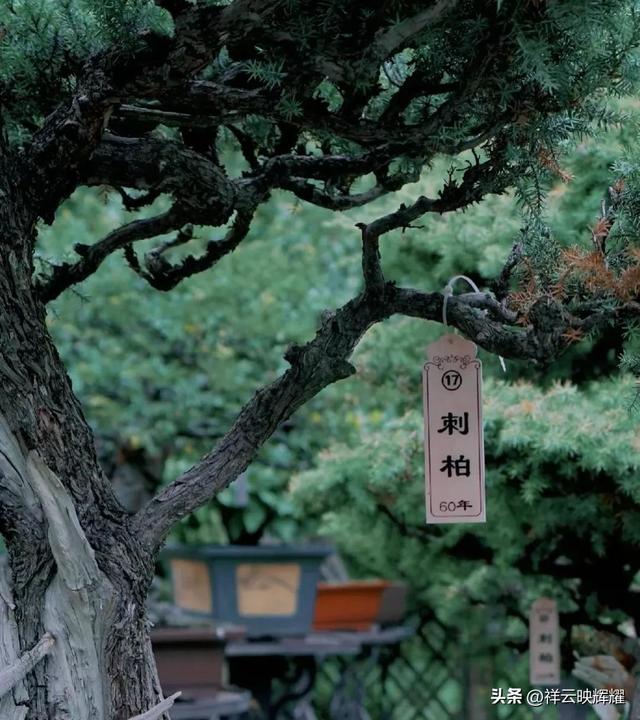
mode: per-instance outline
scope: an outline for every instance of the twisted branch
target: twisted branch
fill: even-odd
[[[36,282],[36,289],[42,301],[46,303],[56,298],[66,289],[84,280],[94,273],[106,258],[115,251],[126,247],[137,241],[150,238],[168,232],[182,224],[178,214],[173,209],[158,216],[134,221],[109,233],[104,239],[90,246],[78,244],[74,246],[75,251],[83,257],[75,263],[65,263],[54,267],[50,276]]]
[[[191,276],[205,271],[213,267],[218,261],[238,247],[249,231],[255,208],[251,207],[238,213],[231,227],[222,240],[209,242],[205,252],[199,256],[188,256],[179,263],[173,265],[163,257],[164,252],[171,247],[184,243],[191,239],[191,233],[179,234],[174,240],[161,244],[146,254],[143,268],[135,253],[133,247],[129,244],[125,249],[126,257],[130,266],[136,273],[157,290],[166,291],[171,290],[183,280]]]

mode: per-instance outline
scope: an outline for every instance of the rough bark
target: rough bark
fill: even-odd
[[[153,558],[141,548],[99,467],[91,434],[45,325],[45,310],[31,282],[34,233],[33,217],[11,181],[13,174],[6,158],[0,161],[0,188],[4,201],[0,206],[0,529],[7,543],[10,573],[2,583],[0,657],[9,668],[22,654],[33,649],[48,631],[55,639],[50,656],[42,661],[2,699],[3,718],[26,720],[128,720],[161,700],[145,619],[144,599],[153,573]]]
[[[225,5],[177,0],[157,0],[175,19],[171,38],[142,32],[132,50],[114,46],[89,57],[52,106],[42,104],[40,127],[16,156],[6,148],[0,112],[0,531],[7,542],[10,572],[0,583],[0,658],[18,674],[37,657],[34,668],[0,700],[9,720],[145,720],[163,712],[143,610],[156,550],[173,525],[235,479],[282,422],[327,385],[353,373],[349,358],[367,328],[397,313],[428,320],[441,319],[443,295],[399,288],[383,278],[378,239],[387,231],[407,227],[424,213],[443,213],[469,206],[491,193],[502,192],[515,178],[506,150],[514,127],[521,133],[524,108],[535,107],[541,117],[564,110],[530,83],[516,87],[505,105],[503,86],[485,80],[503,75],[515,50],[510,23],[538,22],[538,3],[506,3],[497,22],[495,5],[441,0],[411,11],[391,26],[380,7],[359,18],[342,8],[332,15],[335,31],[317,34],[310,49],[291,33],[287,4],[271,0],[235,0]],[[290,370],[250,399],[217,447],[132,517],[123,512],[98,466],[92,436],[46,327],[44,303],[96,271],[108,255],[124,248],[130,267],[154,287],[165,291],[191,275],[209,268],[245,238],[255,209],[274,188],[284,188],[308,202],[336,210],[363,205],[414,180],[439,152],[455,155],[481,145],[484,152],[459,175],[452,172],[440,191],[362,227],[364,288],[361,294],[325,317],[314,339],[287,352]],[[491,295],[474,293],[448,300],[448,322],[487,349],[505,356],[547,361],[566,347],[565,332],[585,332],[640,311],[634,302],[607,314],[584,307],[572,315],[553,298],[545,295],[529,310],[526,328]],[[128,208],[142,208],[163,193],[172,199],[167,213],[117,229],[93,246],[76,244],[77,261],[60,263],[36,283],[32,282],[36,219],[52,222],[60,205],[78,186],[98,184],[118,188]],[[458,26],[485,13],[486,27],[445,72],[416,65],[376,119],[364,109],[381,98],[378,76],[396,52],[410,46],[427,26],[435,31],[455,7]],[[231,227],[220,241],[210,243],[204,253],[170,264],[168,249],[190,242],[189,223]],[[231,178],[217,156],[216,137],[221,126],[232,131],[251,170]],[[279,56],[284,47],[281,86],[253,82],[243,69],[258,57]],[[269,123],[279,140],[273,145],[253,136],[243,121],[254,115]],[[327,78],[336,85],[343,100],[337,110],[315,96],[315,87]],[[197,76],[224,48],[231,63],[211,81]],[[138,259],[133,244],[167,231],[178,233]],[[179,128],[183,142],[153,135],[151,131],[163,122]],[[420,122],[403,121],[403,113],[416,100],[424,106]],[[375,182],[367,191],[353,192],[355,179],[371,174]],[[49,656],[39,657],[47,631],[56,639]],[[282,101],[292,96],[300,107],[292,114]],[[411,170],[397,170],[395,161],[408,159]],[[309,5],[307,20],[316,20],[315,5]],[[124,188],[147,192],[133,199]],[[507,288],[510,270],[499,280]],[[310,136],[318,147],[308,150]]]

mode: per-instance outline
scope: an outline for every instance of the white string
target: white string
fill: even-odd
[[[454,284],[459,280],[463,280],[469,284],[475,292],[479,293],[480,291],[478,287],[472,279],[464,275],[456,275],[449,280],[443,291],[442,319],[444,327],[448,329],[447,314],[447,306],[449,297],[453,295]],[[502,356],[498,356],[503,372],[506,372],[506,364]]]

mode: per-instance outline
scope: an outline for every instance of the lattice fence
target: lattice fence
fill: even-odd
[[[370,654],[356,663],[332,658],[322,664],[314,703],[318,717],[324,720],[437,720],[529,720],[534,717],[543,720],[598,720],[594,712],[586,706],[573,706],[532,708],[525,704],[491,704],[491,688],[522,688],[525,695],[529,688],[527,660],[518,653],[504,648],[490,653],[464,643],[454,628],[445,627],[432,616],[417,622],[415,636],[396,647],[373,649]]]

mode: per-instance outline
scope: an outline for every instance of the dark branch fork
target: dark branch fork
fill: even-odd
[[[51,113],[27,150],[22,181],[38,214],[50,223],[60,202],[80,184],[102,184],[118,188],[128,209],[136,210],[164,193],[173,197],[170,210],[150,220],[133,222],[111,233],[91,249],[78,242],[74,248],[82,259],[54,267],[49,277],[38,279],[38,293],[46,302],[91,274],[111,252],[123,248],[132,269],[158,289],[170,289],[184,278],[208,268],[239,244],[249,229],[250,217],[272,188],[285,188],[306,201],[337,210],[363,205],[416,179],[420,167],[439,151],[460,152],[492,139],[502,124],[491,117],[469,137],[450,148],[433,139],[442,121],[456,118],[456,105],[474,94],[484,74],[488,54],[478,66],[469,61],[468,76],[462,86],[455,84],[448,89],[455,94],[425,124],[399,125],[396,116],[381,124],[351,117],[348,113],[332,112],[307,91],[301,92],[302,116],[289,119],[298,134],[307,130],[329,132],[358,144],[361,149],[351,155],[292,153],[258,160],[250,139],[231,124],[235,119],[255,113],[280,125],[278,93],[262,88],[248,88],[196,78],[196,74],[212,60],[223,46],[230,48],[258,41],[266,31],[266,21],[280,6],[271,0],[237,0],[224,8],[166,0],[158,3],[174,16],[174,38],[140,37],[140,46],[133,54],[105,53],[88,62],[74,97]],[[215,134],[220,124],[231,126],[254,170],[248,181],[229,179],[215,159],[179,143],[148,137],[127,138],[103,131],[112,122],[132,119],[154,127],[161,123]],[[177,230],[189,223],[219,227],[227,223],[235,211],[237,218],[223,241],[209,243],[204,254],[172,266],[166,258],[166,243],[146,254],[143,268],[133,249],[133,242]],[[430,24],[437,23],[457,4],[452,0],[442,0],[362,44],[358,67],[370,73]],[[389,175],[390,162],[405,153],[416,158],[414,171]],[[365,192],[349,192],[354,178],[374,172],[377,184]],[[123,190],[127,187],[149,190],[143,198],[132,198]],[[315,71],[317,83],[323,75]]]
[[[456,190],[450,189],[447,197],[434,200],[422,197],[409,207],[404,207],[368,225],[360,224],[362,239],[362,262],[364,285],[362,293],[325,318],[314,339],[303,346],[291,346],[284,356],[292,367],[272,384],[258,391],[242,410],[231,428],[211,453],[157,495],[132,521],[150,550],[157,548],[174,524],[225,488],[249,465],[264,442],[302,405],[328,385],[350,376],[356,371],[348,360],[360,339],[371,326],[396,314],[440,322],[444,295],[438,292],[426,293],[400,287],[384,280],[379,251],[379,236],[405,226],[426,212],[444,212],[468,204],[473,196],[473,180],[464,180]],[[469,293],[450,298],[448,304],[449,325],[459,329],[486,349],[507,358],[536,359],[543,362],[560,353],[566,345],[563,336],[568,328],[581,326],[584,322],[566,312],[550,298],[542,298],[531,312],[533,324],[525,329],[517,325],[517,314],[508,310],[489,293]],[[593,315],[589,318],[592,328],[609,321],[606,316]]]
[[[437,197],[424,197],[359,227],[362,243],[363,292],[326,317],[312,341],[290,348],[285,355],[291,367],[272,384],[259,390],[241,411],[231,429],[203,460],[163,490],[130,523],[149,550],[156,550],[175,522],[200,506],[235,479],[284,420],[325,387],[355,372],[348,359],[369,327],[396,314],[440,322],[443,294],[398,287],[384,277],[380,255],[380,237],[394,230],[407,228],[425,215],[463,210],[492,193],[503,193],[513,180],[504,157],[503,127],[521,115],[521,105],[533,102],[524,89],[499,111],[492,104],[451,140],[443,141],[441,131],[457,129],[499,57],[509,18],[467,59],[453,80],[436,71],[433,78],[417,67],[399,83],[376,121],[365,117],[364,109],[379,92],[380,67],[459,5],[455,0],[439,0],[390,27],[358,35],[348,56],[340,53],[340,40],[326,36],[309,59],[277,25],[283,5],[275,0],[236,0],[224,6],[178,0],[156,0],[174,17],[174,37],[140,36],[138,47],[130,53],[106,52],[91,59],[79,77],[74,95],[51,112],[21,157],[17,184],[33,209],[32,224],[39,217],[51,223],[60,204],[78,187],[102,185],[118,190],[128,211],[149,207],[161,196],[168,198],[168,208],[152,217],[130,221],[94,244],[75,243],[76,261],[55,265],[47,277],[36,278],[35,287],[41,302],[48,302],[94,273],[111,253],[123,251],[132,270],[157,290],[169,290],[186,278],[210,268],[240,245],[249,231],[254,214],[276,188],[287,191],[307,202],[337,211],[365,205],[416,180],[439,152],[457,155],[471,149],[474,156],[459,177],[451,175]],[[499,280],[499,300],[487,293],[470,293],[448,299],[448,322],[486,349],[508,358],[548,361],[566,347],[565,331],[595,329],[608,320],[597,313],[570,313],[551,297],[542,297],[529,312],[530,325],[523,328],[502,301],[518,257],[513,254]],[[292,61],[285,73],[299,106],[294,113],[282,111],[283,90],[251,81],[242,69],[256,47],[291,47]],[[216,139],[225,127],[235,138],[250,168],[241,177],[229,177],[217,156]],[[196,226],[227,228],[222,240],[211,240],[201,252],[172,263],[171,249],[193,243]],[[273,149],[262,147],[240,124],[252,115],[272,124],[279,138]],[[343,105],[334,111],[314,94],[315,86],[329,79],[343,96]],[[225,47],[233,62],[213,80],[199,75]],[[423,99],[427,108],[418,123],[402,119],[413,99]],[[158,126],[171,126],[183,141],[159,135]],[[141,242],[162,236],[154,248],[140,255]],[[354,189],[356,179],[372,176],[368,189]],[[617,313],[636,314],[631,303]]]
[[[379,264],[377,237],[367,237],[366,226],[363,231],[363,263],[366,290],[326,318],[313,339],[307,345],[290,347],[285,356],[292,367],[272,384],[258,391],[242,410],[232,427],[210,454],[162,491],[133,519],[134,526],[151,550],[162,542],[173,525],[230,484],[250,463],[259,449],[283,421],[292,415],[298,408],[328,385],[352,375],[355,371],[349,359],[359,340],[371,326],[396,314],[439,322],[441,318],[443,297],[440,292],[428,293],[398,287],[384,280]],[[562,350],[566,344],[562,336],[574,319],[562,316],[561,308],[541,303],[539,314],[560,314],[560,321],[551,332],[532,326],[527,329],[516,326],[516,315],[507,311],[490,294],[472,293],[451,298],[448,305],[449,324],[459,329],[486,349],[507,358],[537,359],[545,361]],[[603,324],[608,318],[600,317]]]

